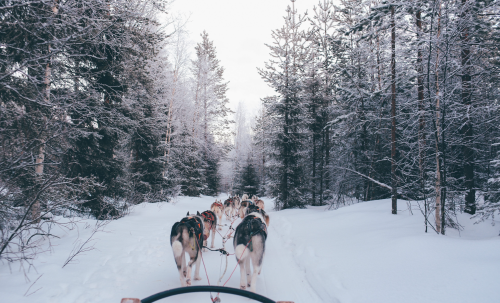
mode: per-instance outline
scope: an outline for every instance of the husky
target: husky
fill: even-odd
[[[246,208],[245,215],[246,216],[252,213],[260,213],[264,219],[266,226],[269,226],[269,216],[263,209],[256,205],[251,205]]]
[[[235,209],[238,210],[240,207],[240,199],[239,195],[237,195],[233,197],[235,205]]]
[[[216,232],[217,222],[217,218],[214,212],[208,210],[201,213],[201,214],[204,224],[203,243],[203,247],[207,246],[207,242],[208,238],[210,235],[210,231],[212,231],[212,235],[211,248],[214,248],[215,232]],[[204,250],[202,251],[206,251],[206,250],[204,247]]]
[[[240,266],[240,288],[245,290],[247,286],[250,287],[252,292],[256,292],[257,275],[261,273],[263,259],[265,254],[265,243],[267,236],[267,225],[261,209],[258,209],[248,214],[238,226],[236,229],[233,243],[236,259]],[[253,266],[253,273],[251,275],[250,260]],[[246,275],[246,282],[245,279],[245,273]]]
[[[241,219],[244,219],[246,212],[247,207],[250,205],[254,204],[254,202],[248,198],[248,195],[244,194],[242,197],[242,202],[241,200],[239,211],[238,209],[238,214]]]
[[[228,198],[224,203],[224,212],[226,216],[226,219],[230,221],[231,219],[234,215],[235,210],[234,201],[232,198]]]
[[[194,277],[194,280],[202,280],[199,274],[200,268],[200,262],[202,253],[201,249],[203,245],[204,225],[203,218],[198,211],[196,216],[192,215],[190,215],[188,211],[187,217],[183,218],[180,222],[176,222],[172,227],[170,239],[175,261],[178,269],[181,283],[181,286],[191,286],[191,273],[193,264],[196,263],[196,269]],[[186,268],[185,254],[189,254],[190,260]]]
[[[265,206],[264,201],[260,199],[257,198],[256,203],[255,201],[256,207],[257,205],[260,209],[264,210]]]
[[[224,210],[224,206],[221,201],[216,200],[211,206],[210,210],[215,213],[215,214],[218,218],[219,222],[221,222]],[[222,226],[220,224],[219,226],[219,230],[222,230]]]

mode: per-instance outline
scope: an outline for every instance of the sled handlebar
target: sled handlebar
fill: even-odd
[[[201,292],[214,292],[231,294],[240,296],[248,298],[264,303],[294,303],[290,301],[274,301],[268,298],[256,293],[245,290],[235,288],[219,286],[213,286],[203,285],[201,286],[196,286],[184,287],[176,288],[161,292],[153,295],[141,300],[133,298],[126,298],[122,299],[121,303],[150,303],[155,302],[161,299],[176,295],[188,293]]]

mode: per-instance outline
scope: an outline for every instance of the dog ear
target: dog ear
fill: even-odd
[[[197,215],[199,216],[202,215],[198,212],[200,211],[197,211]]]
[[[190,215],[188,210],[187,215],[188,217]]]

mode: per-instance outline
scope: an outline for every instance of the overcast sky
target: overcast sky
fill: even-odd
[[[264,62],[270,59],[269,50],[265,43],[271,44],[271,31],[281,27],[284,23],[283,18],[286,8],[290,4],[290,0],[254,0],[250,1],[238,0],[176,0],[172,5],[170,10],[173,15],[182,14],[190,19],[186,27],[193,42],[193,55],[195,44],[201,41],[200,35],[205,29],[216,48],[218,58],[225,69],[225,79],[229,82],[229,90],[227,94],[231,102],[231,108],[235,110],[239,102],[244,102],[248,111],[256,114],[262,98],[274,94],[273,90],[261,79],[257,71],[257,67],[264,68]],[[306,6],[312,6],[316,1],[297,0],[296,7],[301,12],[305,12]]]

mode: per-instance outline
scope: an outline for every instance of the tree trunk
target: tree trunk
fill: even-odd
[[[396,168],[396,87],[395,46],[396,33],[395,28],[395,10],[394,6],[391,6],[391,48],[392,52],[391,65],[392,82],[391,89],[391,142],[391,183],[392,191],[391,189],[392,201],[392,214],[397,214],[397,191]]]
[[[35,173],[38,180],[41,184],[41,181],[44,169],[45,147],[45,141],[44,136],[46,135],[42,132],[40,140],[41,142],[38,150],[38,154],[36,158]],[[45,68],[44,83],[44,94],[43,96],[44,102],[47,106],[50,102],[50,98],[51,72],[51,58],[50,54],[51,52],[50,43],[48,46],[48,52],[49,54]],[[31,208],[33,222],[38,223],[40,219],[41,212],[39,199],[38,198]],[[52,9],[53,14],[56,15],[58,12],[58,0],[55,0]],[[42,126],[45,130],[46,125]],[[45,117],[45,124],[47,119]]]
[[[439,46],[436,49],[435,76],[435,82],[436,96],[435,111],[436,119],[435,134],[436,156],[436,185],[435,183],[436,199],[435,211],[436,229],[439,234],[444,231],[443,227],[444,223],[442,219],[441,213],[444,202],[441,200],[442,186],[442,172],[441,149],[441,145],[439,141],[441,136],[440,105],[439,71]],[[440,35],[441,27],[440,29],[441,11],[441,1],[438,5],[439,9],[438,13],[437,36],[437,43],[439,43]]]
[[[177,81],[178,77],[178,70],[177,68],[174,72],[173,86],[171,94],[171,98],[169,104],[168,114],[167,119],[167,127],[166,138],[165,142],[167,146],[167,150],[165,151],[166,161],[167,165],[169,162],[169,157],[171,148],[170,147],[171,136],[172,132],[171,128],[172,116],[173,106],[173,102],[175,97]]]
[[[466,112],[464,115],[463,127],[460,129],[464,140],[462,149],[464,160],[463,168],[465,180],[465,212],[471,214],[475,214],[476,210],[474,180],[474,162],[473,139],[473,126],[470,117],[471,113],[472,89],[471,84],[472,76],[470,55],[469,36],[468,24],[466,19],[469,17],[469,12],[467,0],[462,0],[462,12],[461,17],[463,24],[460,37],[461,43],[461,52],[462,74],[461,78],[462,84],[462,92],[461,96],[462,100],[462,104],[466,107]]]
[[[419,119],[419,136],[418,134],[419,142],[419,175],[421,191],[424,198],[425,233],[427,230],[427,204],[425,196],[425,169],[424,165],[425,149],[425,142],[426,138],[425,133],[425,126],[424,103],[424,81],[423,68],[422,64],[423,58],[422,52],[420,44],[421,39],[422,27],[421,11],[419,9],[416,13],[417,37],[417,43],[419,43],[417,53],[417,79],[418,83],[417,85],[418,97]]]
[[[313,134],[313,141],[312,143],[313,147],[312,166],[312,205],[315,206],[316,204],[316,193],[317,189],[316,182],[317,182],[316,177],[316,160],[317,154],[316,156],[317,151],[316,144],[316,135],[315,130]]]

